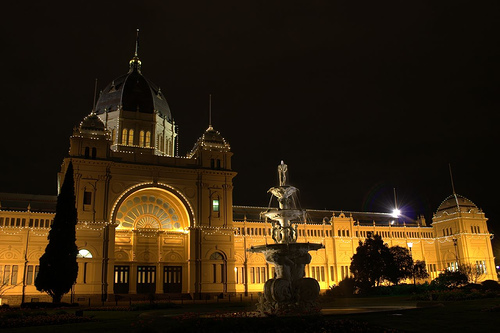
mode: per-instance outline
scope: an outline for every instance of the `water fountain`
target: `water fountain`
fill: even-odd
[[[309,243],[297,243],[297,223],[292,221],[303,220],[304,212],[297,208],[294,198],[297,188],[287,185],[288,167],[282,161],[278,168],[279,186],[273,187],[268,191],[278,200],[279,208],[272,208],[260,213],[272,221],[272,238],[276,244],[268,244],[252,247],[248,251],[254,253],[263,253],[267,262],[275,266],[275,277],[266,281],[263,293],[259,301],[259,311],[263,313],[298,312],[312,311],[317,308],[316,302],[320,289],[319,283],[314,279],[305,277],[305,266],[311,262],[309,251],[324,248],[323,244]]]

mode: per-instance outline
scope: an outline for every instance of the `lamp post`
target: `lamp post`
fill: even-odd
[[[413,243],[411,242],[407,242],[407,245],[409,249],[410,256],[412,260],[411,272],[413,279],[414,285],[416,284],[415,271],[415,265],[413,261],[412,252]]]
[[[458,241],[457,238],[452,238],[455,251],[456,263],[457,267],[456,268],[458,271],[459,260],[457,248],[458,244],[457,245]]]

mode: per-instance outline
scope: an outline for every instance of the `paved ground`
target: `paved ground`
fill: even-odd
[[[326,315],[337,314],[342,314],[365,313],[372,312],[393,311],[413,309],[416,308],[415,304],[410,306],[377,306],[357,307],[335,308],[322,308],[321,313]]]

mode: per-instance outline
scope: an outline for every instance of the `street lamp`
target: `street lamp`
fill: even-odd
[[[411,257],[412,255],[412,250],[413,244],[412,242],[408,242],[407,245],[409,249],[410,255]]]
[[[400,208],[399,210],[398,207],[396,194],[396,191],[394,187],[393,189],[394,193],[394,208],[392,212],[391,216],[398,219],[401,214]]]
[[[401,216],[401,211],[397,208],[393,209],[393,210],[391,214],[391,216],[395,218],[399,218],[400,214]]]

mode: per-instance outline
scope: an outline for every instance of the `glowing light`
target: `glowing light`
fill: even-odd
[[[391,216],[395,218],[398,218],[400,216],[401,212],[399,209],[395,208],[392,212]]]

